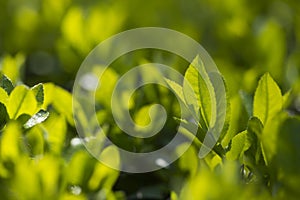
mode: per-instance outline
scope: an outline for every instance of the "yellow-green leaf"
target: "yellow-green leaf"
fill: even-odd
[[[52,105],[55,110],[66,118],[69,123],[69,124],[74,125],[73,115],[72,104],[72,96],[69,92],[62,88],[51,83],[47,83],[45,84],[44,85],[44,102],[42,106],[42,107],[45,111],[49,105]]]
[[[248,139],[247,138],[247,131],[243,131],[235,136],[232,140],[231,148],[229,152],[226,155],[227,159],[230,160],[235,160],[240,158],[241,155],[242,157],[242,153],[249,149],[251,145]]]
[[[1,70],[15,85],[20,79],[20,70],[23,65],[23,64],[25,61],[25,57],[24,55],[20,53],[13,57],[9,55],[4,56],[4,57],[1,64],[2,69]]]
[[[13,123],[8,124],[1,138],[1,142],[0,149],[1,160],[5,160],[14,161],[19,158],[19,157],[21,154],[21,145],[20,141],[21,133],[20,126],[15,122]]]
[[[9,101],[7,106],[7,110],[10,118],[13,119],[17,119],[20,115],[25,114],[32,115],[36,112],[37,108],[37,104],[36,99],[32,91],[25,86],[24,85],[20,85],[15,88],[11,93],[9,97]]]
[[[253,115],[259,118],[262,122],[264,124],[268,121],[266,120],[272,119],[282,108],[282,95],[280,90],[277,84],[276,83],[268,73],[266,73],[260,80],[257,87],[254,98],[253,111]]]
[[[7,105],[7,104],[9,97],[7,93],[4,89],[0,87],[0,103],[5,104],[3,105]]]
[[[49,116],[49,118],[43,124],[44,129],[47,133],[47,137],[49,144],[51,152],[58,155],[60,154],[64,144],[66,135],[67,127],[66,121],[64,116],[55,114],[56,113],[51,113]]]
[[[212,110],[212,103],[216,103],[212,101],[210,91],[214,93],[214,90],[204,66],[203,67],[203,63],[198,56],[197,56],[187,70],[185,74],[185,79],[183,85],[183,91],[184,97],[187,103],[189,108],[195,113],[197,121],[200,120],[201,127],[207,129],[210,125],[210,121],[214,119],[211,118]],[[192,92],[188,86],[188,82],[193,90]],[[201,74],[198,72],[202,72]],[[190,93],[194,93],[194,95]]]

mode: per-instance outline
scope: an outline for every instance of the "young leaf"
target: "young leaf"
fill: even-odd
[[[39,83],[41,84],[38,84],[32,87],[31,89],[33,92],[35,96],[36,100],[38,104],[38,106],[42,106],[44,102],[44,91],[43,84]]]
[[[199,120],[203,120],[203,123],[200,122],[201,126],[206,129],[209,127],[211,119],[212,111],[212,107],[211,96],[210,92],[213,92],[214,90],[207,73],[200,58],[197,56],[187,70],[185,74],[185,79],[183,85],[183,91],[184,97],[191,111],[198,117],[194,120],[200,121]],[[189,90],[188,83],[192,86],[193,91]],[[199,71],[203,72],[200,75]],[[191,94],[192,91],[195,95]]]
[[[250,148],[251,144],[248,139],[247,136],[247,131],[243,131],[243,132],[237,134],[232,140],[231,148],[230,150],[226,155],[227,159],[230,160],[235,160],[240,158],[244,152],[248,150]]]
[[[292,92],[291,88],[290,90],[286,92],[283,96],[283,108],[287,108],[289,105],[291,101]]]
[[[49,115],[49,112],[42,110],[39,111],[39,112],[34,115],[24,124],[24,128],[26,128],[27,129],[32,127],[40,123],[41,123],[47,119]]]
[[[9,101],[7,107],[7,109],[10,119],[17,119],[20,115],[25,114],[32,115],[36,112],[37,106],[37,104],[36,99],[32,91],[25,86],[24,85],[20,85],[15,88],[11,93],[9,97]]]
[[[4,75],[5,74],[0,74],[0,87],[4,89],[7,93],[8,94],[10,94],[14,88],[13,84],[12,83],[9,78]]]
[[[253,115],[259,118],[262,122],[264,124],[268,121],[266,120],[272,119],[282,108],[282,97],[281,92],[277,84],[276,83],[268,73],[266,73],[260,80],[257,87],[254,98],[253,111]]]

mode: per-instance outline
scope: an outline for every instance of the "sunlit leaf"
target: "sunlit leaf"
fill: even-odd
[[[235,136],[232,140],[231,147],[230,151],[226,154],[226,156],[228,160],[236,160],[240,158],[242,156],[243,152],[247,151],[250,147],[251,144],[247,138],[247,131],[243,131]]]
[[[24,124],[24,128],[26,128],[27,129],[32,127],[40,123],[41,123],[46,120],[49,115],[49,112],[42,110],[39,111],[39,112],[34,115]]]
[[[203,129],[207,129],[210,125],[210,121],[212,121],[215,119],[211,119],[212,110],[211,101],[211,97],[214,98],[216,97],[210,95],[210,91],[214,91],[212,86],[208,75],[206,72],[202,62],[198,56],[197,56],[189,67],[185,73],[185,79],[183,85],[183,92],[185,100],[192,111],[198,117],[194,120],[201,120],[200,123]],[[190,84],[193,90],[191,91],[188,86],[188,82]],[[200,70],[205,77],[202,77],[199,72]],[[190,93],[195,93],[193,94]]]
[[[88,186],[88,182],[93,172],[95,162],[86,151],[78,151],[73,155],[71,160],[67,168],[67,180],[70,185],[75,185],[81,187],[86,187]]]
[[[110,108],[111,106],[111,99],[113,91],[118,79],[118,75],[113,69],[109,68],[103,72],[103,73],[99,81],[97,90],[95,95],[96,103],[98,103],[106,107],[106,108]],[[95,68],[96,74],[101,73],[101,71],[102,69],[96,66]]]
[[[262,122],[264,124],[269,120],[273,118],[282,108],[282,97],[281,92],[277,84],[276,83],[268,73],[266,73],[260,80],[258,84],[258,86],[255,93],[253,107],[253,115],[259,118]]]
[[[9,97],[9,101],[7,106],[7,110],[9,115],[11,119],[17,119],[20,115],[25,114],[32,115],[36,112],[37,106],[36,98],[35,97],[32,91],[25,86],[24,85],[20,85],[15,88],[11,93]]]
[[[21,131],[20,126],[16,123],[10,123],[8,125],[3,133],[1,140],[0,150],[1,154],[1,160],[8,161],[17,161],[17,160],[20,156],[22,154],[21,149],[21,141],[22,143],[21,134],[22,134]]]
[[[42,106],[42,108],[46,111],[48,106],[52,105],[55,110],[59,113],[65,116],[69,124],[73,125],[74,123],[73,117],[72,102],[72,97],[70,93],[64,89],[51,83],[48,83],[44,84],[44,102]]]
[[[70,93],[63,89],[59,87],[56,87],[55,90],[55,98],[53,101],[53,105],[56,110],[57,108],[57,111],[63,114],[71,125],[73,125],[74,124],[72,106],[72,97]]]
[[[7,105],[9,97],[6,91],[2,88],[0,88],[0,103],[4,104],[2,105]]]
[[[55,113],[51,113],[48,118],[42,125],[44,128],[45,133],[47,136],[47,141],[49,142],[50,150],[55,154],[60,155],[64,145],[66,136],[67,128],[66,120],[64,116],[60,115],[58,115]],[[43,117],[45,117],[48,115],[45,112],[46,116]]]
[[[25,61],[25,56],[22,54],[18,53],[15,57],[13,57],[9,55],[4,56],[4,57],[1,64],[2,66],[0,67],[2,67],[1,71],[15,84],[19,81],[20,81],[20,76],[21,68],[23,65]]]
[[[110,166],[107,166],[107,165],[100,162],[96,164],[94,169],[93,174],[90,179],[88,184],[90,189],[95,190],[101,187],[104,188],[111,189],[113,186],[118,177],[119,173],[118,169],[120,164],[120,159],[119,154],[115,148],[109,147],[102,152],[101,158],[104,163],[109,163]],[[111,166],[115,167],[117,168],[111,168],[113,167]]]
[[[60,181],[62,173],[62,163],[63,163],[61,159],[50,155],[45,155],[42,159],[37,162],[35,167],[39,178],[39,182],[41,186],[41,190],[43,195],[49,199],[53,199],[56,198],[60,191],[59,192],[60,185],[60,183],[62,187],[64,185]]]

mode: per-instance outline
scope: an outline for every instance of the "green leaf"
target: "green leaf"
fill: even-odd
[[[262,135],[262,142],[264,153],[264,155],[267,160],[267,164],[271,162],[274,156],[278,153],[277,150],[277,144],[279,140],[280,142],[280,132],[279,130],[282,123],[284,121],[288,118],[288,114],[286,113],[280,113],[279,115],[272,120],[270,120],[265,124],[264,129]]]
[[[55,154],[60,155],[62,150],[64,146],[65,141],[67,132],[67,123],[65,118],[63,115],[59,115],[54,112],[52,112],[49,116],[47,120],[41,126],[45,132],[47,140],[49,143],[49,145],[52,153],[53,152]]]
[[[0,153],[1,151],[1,160],[4,161],[16,161],[19,157],[21,154],[21,145],[20,141],[21,133],[20,126],[15,122],[11,123],[9,123],[5,129],[1,138]]]
[[[258,84],[258,86],[256,90],[254,98],[253,111],[253,115],[259,118],[262,122],[264,124],[269,120],[273,118],[282,108],[282,97],[281,92],[277,84],[276,83],[268,73],[264,74],[266,75],[263,75]]]
[[[42,110],[39,111],[39,112],[34,115],[24,124],[24,128],[26,128],[27,129],[32,127],[36,125],[41,123],[47,119],[49,115],[49,112]]]
[[[45,83],[44,85],[43,83],[44,95],[44,102],[42,108],[42,109],[47,110],[47,107],[51,104],[52,104],[55,97],[55,88],[56,86],[52,83]]]
[[[283,96],[283,108],[287,108],[289,105],[291,101],[292,92],[291,88],[290,90],[286,92]]]
[[[20,115],[25,114],[32,115],[36,112],[37,106],[37,104],[36,99],[32,91],[25,86],[24,85],[20,85],[15,88],[11,93],[9,97],[9,101],[7,107],[7,109],[10,119],[17,119]]]
[[[8,96],[5,90],[4,89],[0,87],[0,130],[4,127],[8,119],[9,118],[7,113],[6,106],[8,102],[9,97]]]
[[[262,122],[256,117],[252,117],[248,122],[248,126],[247,128],[248,134],[251,139],[252,146],[253,150],[253,156],[255,159],[256,163],[259,163],[261,159],[262,157],[264,161],[266,163],[268,163],[265,155],[263,146],[261,141],[262,137],[263,129],[264,128]]]
[[[85,151],[84,150],[80,150],[75,153],[72,157],[67,169],[66,177],[68,182],[69,183],[73,185],[79,185],[77,186],[87,187],[88,183],[89,180],[92,174],[94,169],[95,161],[94,159],[91,159],[90,155]]]
[[[212,104],[211,99],[214,99],[214,93],[212,97],[209,91],[213,92],[214,90],[208,75],[202,62],[198,56],[197,56],[187,70],[185,74],[185,79],[183,85],[183,92],[186,103],[187,102],[188,106],[197,118],[195,120],[200,122],[202,128],[207,130],[210,125],[210,121],[214,119],[211,118],[212,112]],[[200,76],[199,70],[202,74]],[[190,88],[191,85],[192,91]]]
[[[169,79],[165,78],[166,83],[167,83],[172,90],[179,99],[179,100],[183,101],[181,102],[185,104],[183,105],[187,105],[187,104],[185,100],[183,93],[183,89],[182,86],[181,86],[177,83]]]
[[[20,81],[20,75],[21,69],[25,61],[25,57],[23,54],[19,53],[13,57],[10,55],[5,55],[2,61],[1,66],[1,71],[15,84]]]
[[[228,95],[228,90],[227,85],[223,76],[218,73],[213,72],[209,74],[210,79],[211,78],[213,85],[217,102],[216,109],[217,109],[215,126],[220,127],[222,128],[219,140],[223,140],[229,129],[230,122],[231,118],[231,104],[230,99]],[[222,120],[225,116],[224,121],[222,121]],[[224,91],[221,90],[225,89],[224,90]],[[226,108],[226,109],[223,108],[227,107]]]
[[[243,104],[244,105],[246,110],[249,117],[253,116],[253,97],[245,91],[241,90],[239,93],[242,100]]]
[[[71,94],[67,91],[60,87],[56,86],[55,91],[55,98],[53,102],[53,105],[56,110],[60,113],[64,115],[69,123],[69,124],[74,125],[73,115],[72,106],[72,98]]]
[[[70,125],[74,125],[73,115],[72,104],[72,96],[69,92],[62,88],[51,83],[48,83],[44,84],[44,103],[42,107],[45,111],[49,105],[52,105],[55,111],[65,116]]]
[[[232,140],[231,147],[230,151],[226,154],[227,159],[230,160],[236,160],[240,158],[243,154],[246,151],[250,148],[251,144],[248,139],[247,135],[247,131],[243,131],[243,132],[237,134]]]
[[[178,161],[179,168],[184,171],[189,172],[190,175],[192,176],[196,175],[196,174],[198,167],[198,161],[197,152],[193,146],[189,147],[189,145],[188,143],[184,143],[176,147],[176,151],[177,155],[180,155],[180,159]]]
[[[9,119],[5,105],[2,103],[0,103],[0,130],[4,127]]]
[[[9,97],[6,91],[2,88],[0,88],[0,103],[4,104],[2,105],[7,105]]]
[[[238,95],[235,95],[235,96],[229,99],[230,103],[230,108],[232,104],[234,107],[234,109],[230,109],[230,117],[227,115],[229,115],[227,111],[226,117],[231,119],[227,122],[229,127],[226,133],[222,139],[221,144],[223,148],[226,148],[229,144],[231,140],[239,131],[240,124],[243,123],[240,121],[247,117],[247,121],[248,119],[248,117],[247,116],[243,117],[240,116],[243,115],[242,110],[242,105],[241,100]]]
[[[120,172],[116,169],[120,169],[120,155],[118,150],[115,146],[111,145],[104,149],[101,153],[99,158],[100,162],[96,163],[93,173],[89,181],[88,185],[90,189],[94,190],[98,188],[99,188],[99,186],[109,189],[111,189],[113,186],[118,177],[119,173]]]
[[[7,93],[8,94],[10,94],[14,88],[14,87],[11,81],[8,77],[3,74],[1,74],[0,77],[0,87],[4,89]]]
[[[263,125],[261,121],[256,117],[252,117],[248,122],[248,125],[247,130],[250,134],[254,134],[259,138],[261,138],[261,136],[263,129]]]
[[[29,130],[26,134],[26,143],[32,156],[36,156],[41,155],[44,153],[44,148],[45,142],[43,132],[44,134],[43,130],[38,127],[33,127],[33,128]]]
[[[41,84],[38,84],[32,87],[31,89],[33,92],[36,98],[36,100],[38,104],[39,107],[43,105],[44,101],[44,89],[43,84],[39,83]]]
[[[221,140],[224,135],[227,131],[229,126],[230,117],[229,113],[230,109],[229,99],[226,95],[226,87],[225,82],[222,76],[216,71],[211,70],[208,74],[203,63],[198,56],[197,56],[187,70],[185,74],[185,77],[183,85],[183,92],[185,99],[191,112],[196,116],[195,119],[198,123],[198,124],[204,132],[207,132],[205,138],[203,142],[204,146],[200,149],[199,154],[200,157],[206,155],[219,139]]]
[[[99,80],[97,89],[95,95],[96,102],[99,103],[107,108],[110,108],[111,106],[111,99],[113,92],[115,86],[118,80],[118,75],[116,71],[111,68],[107,68],[109,69],[105,69],[105,70],[101,76],[100,80]],[[103,67],[98,67],[100,68],[95,67],[95,74],[101,74],[103,69]]]

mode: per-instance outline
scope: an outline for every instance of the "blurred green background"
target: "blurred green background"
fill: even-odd
[[[252,99],[258,80],[267,71],[276,81],[284,94],[291,89],[294,89],[284,110],[297,117],[297,121],[283,119],[275,132],[293,132],[294,141],[299,141],[300,83],[300,0],[267,0],[261,1],[239,0],[154,0],[150,1],[130,0],[105,0],[101,1],[79,0],[0,0],[0,43],[1,71],[9,77],[15,85],[23,83],[29,86],[42,82],[52,82],[71,92],[76,74],[82,62],[92,49],[103,40],[117,33],[133,28],[151,26],[170,28],[186,34],[199,42],[211,56],[224,76],[228,86],[228,91],[232,105],[231,122],[226,144],[239,132],[246,129],[250,108],[245,108],[243,102]],[[47,130],[56,124],[52,138],[39,139],[52,142],[59,146],[54,152],[46,149],[42,151],[45,156],[37,165],[21,156],[17,161],[22,167],[15,168],[13,179],[0,167],[0,184],[4,186],[0,191],[4,199],[166,199],[237,199],[267,199],[271,198],[284,199],[290,195],[288,199],[297,199],[300,172],[291,166],[293,162],[299,167],[299,143],[292,143],[293,139],[287,137],[278,151],[295,153],[290,159],[281,154],[267,170],[270,170],[269,177],[265,177],[264,168],[257,170],[243,168],[246,162],[224,163],[220,169],[221,158],[213,154],[205,160],[198,161],[196,149],[191,148],[181,159],[169,168],[146,174],[132,174],[122,173],[109,169],[93,160],[83,149],[77,147],[72,149],[71,141],[78,138],[70,114],[58,105],[58,101],[68,101],[64,105],[71,105],[70,95],[60,88],[55,90],[58,100],[49,106],[50,116],[45,125]],[[109,89],[95,97],[105,111],[96,113],[100,123],[108,124],[108,134],[119,145],[129,150],[134,143],[142,151],[148,151],[164,145],[173,135],[169,135],[157,142],[149,141],[143,142],[129,139],[120,135],[120,130],[113,125],[107,97],[119,75],[136,64],[160,60],[184,73],[189,64],[176,57],[163,52],[140,51],[119,59],[113,65],[114,71],[108,71]],[[150,91],[145,92],[145,96],[137,96],[135,102],[137,109],[136,120],[145,115],[147,106],[159,99]],[[173,102],[174,96],[160,88],[153,88],[159,91],[161,104],[170,108],[169,113],[177,117],[177,104]],[[13,122],[4,130],[22,134]],[[176,122],[170,120],[163,132],[176,129]],[[18,191],[19,195],[11,195],[9,188]],[[57,87],[47,83],[45,91]],[[203,170],[197,171],[201,165],[205,166]],[[255,178],[251,178],[253,172],[257,172]],[[8,164],[3,164],[7,168],[13,168]],[[63,177],[64,171],[71,171]],[[292,173],[284,174],[292,168]],[[57,126],[56,121],[62,121]]]
[[[0,29],[0,55],[22,53],[26,58],[24,69],[23,80],[30,85],[42,81],[52,81],[70,89],[76,72],[84,58],[97,44],[108,37],[125,30],[138,27],[149,26],[156,26],[174,29],[186,34],[200,42],[216,62],[220,70],[230,82],[231,87],[236,88],[236,85],[244,84],[248,87],[247,81],[253,81],[257,75],[267,70],[285,88],[289,88],[297,78],[299,58],[300,16],[298,0],[274,1],[268,0],[257,2],[246,0],[231,0],[224,2],[219,0],[185,1],[173,1],[169,0],[144,2],[136,0],[126,1],[73,1],[67,0],[55,1],[45,0],[41,1],[35,0],[26,1],[20,0],[1,0]],[[242,76],[246,70],[246,77]]]

